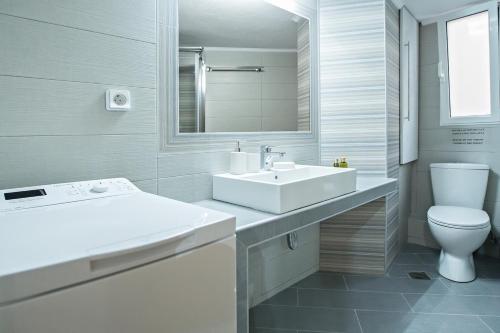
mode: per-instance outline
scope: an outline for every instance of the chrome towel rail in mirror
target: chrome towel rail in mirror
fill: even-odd
[[[245,66],[227,67],[223,67],[207,66],[207,72],[263,72],[265,67],[261,66]]]

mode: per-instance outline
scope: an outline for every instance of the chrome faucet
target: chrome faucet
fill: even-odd
[[[276,152],[272,151],[272,147],[268,145],[264,145],[260,146],[260,157],[261,169],[266,170],[270,170],[272,166],[273,160],[273,155],[279,155],[280,159],[284,157],[286,153],[287,152]]]

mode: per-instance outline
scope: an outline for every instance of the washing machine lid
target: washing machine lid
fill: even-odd
[[[488,214],[482,210],[470,208],[453,206],[433,206],[428,211],[428,221],[451,228],[464,229],[478,229],[488,227],[490,224],[490,220]]]
[[[126,179],[108,179],[106,180],[48,185],[0,191],[0,305],[28,298],[57,289],[115,273],[178,254],[235,234],[235,218],[227,214],[143,192]]]

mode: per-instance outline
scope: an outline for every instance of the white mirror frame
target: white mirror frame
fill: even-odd
[[[469,125],[494,124],[500,122],[500,109],[499,71],[498,28],[498,8],[497,1],[489,1],[489,2],[469,7],[443,15],[437,19],[439,53],[438,74],[440,81],[440,126]],[[490,116],[464,117],[451,117],[449,94],[449,75],[448,62],[447,39],[447,27],[446,25],[448,21],[464,17],[485,11],[489,12],[490,52],[490,75],[491,105],[492,111]]]
[[[311,4],[317,5],[315,1],[293,0],[288,1],[276,0],[264,0],[270,3],[309,20],[310,56],[310,131],[280,132],[238,132],[216,133],[178,133],[178,126],[178,10],[178,0],[158,0],[158,18],[157,41],[158,45],[157,106],[159,112],[160,150],[166,152],[192,146],[199,149],[200,145],[216,147],[221,146],[227,146],[228,141],[232,143],[236,140],[243,140],[247,142],[255,142],[264,141],[271,144],[317,143],[319,134],[318,118],[319,112],[319,42],[318,13],[317,8],[310,8]]]

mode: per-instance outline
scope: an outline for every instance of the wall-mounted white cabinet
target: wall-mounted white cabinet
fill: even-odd
[[[419,23],[411,13],[403,6],[400,13],[400,163],[405,164],[418,159],[418,100],[419,96],[418,81],[419,57]]]

